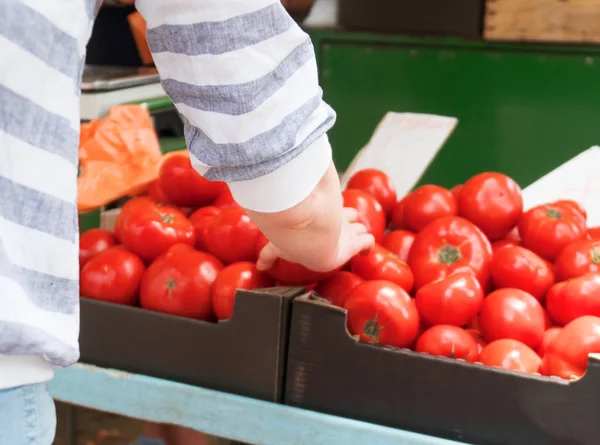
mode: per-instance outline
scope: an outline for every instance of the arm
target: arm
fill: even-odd
[[[261,266],[266,267],[278,256],[291,259],[315,270],[334,268],[344,263],[350,255],[372,244],[372,240],[352,219],[344,218],[338,178],[332,163],[331,148],[325,133],[334,123],[335,113],[322,99],[322,92],[319,86],[314,51],[309,38],[293,21],[278,0],[138,0],[137,5],[148,24],[147,39],[165,89],[176,105],[184,121],[186,138],[194,167],[210,180],[223,180],[229,184],[234,197],[277,248],[270,244],[261,257]]]

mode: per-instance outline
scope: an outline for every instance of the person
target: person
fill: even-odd
[[[183,120],[188,148],[194,167],[208,179],[226,181],[239,204],[271,241],[260,254],[258,266],[266,270],[277,258],[284,258],[318,271],[331,270],[345,263],[351,256],[373,245],[373,239],[352,209],[343,209],[339,180],[326,133],[334,123],[335,113],[322,99],[313,46],[308,36],[298,27],[278,0],[137,0],[137,7],[147,22],[147,38],[166,93],[172,98]],[[80,78],[85,59],[85,48],[99,4],[97,0],[0,0],[0,213],[0,444],[51,444],[55,433],[55,410],[46,385],[53,376],[53,367],[67,367],[78,360],[78,262],[77,189]]]

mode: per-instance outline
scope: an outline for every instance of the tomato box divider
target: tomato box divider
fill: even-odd
[[[238,291],[232,319],[215,323],[196,320],[149,311],[141,308],[113,304],[85,298],[81,298],[81,330],[80,334],[81,362],[180,382],[275,402],[282,402],[292,300],[306,291],[296,288],[273,288],[254,291]]]
[[[600,435],[600,359],[590,355],[588,371],[581,379],[571,382],[555,378],[524,374],[403,350],[357,342],[346,330],[346,311],[306,294],[293,301],[284,403],[292,406],[457,440],[486,445],[581,444],[598,444]]]

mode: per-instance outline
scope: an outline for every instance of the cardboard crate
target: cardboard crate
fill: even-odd
[[[484,0],[418,0],[380,0],[369,2],[362,0],[339,0],[338,13],[338,23],[343,29],[355,30],[409,33],[429,35],[452,35],[473,38],[481,37],[483,22]]]
[[[534,41],[576,43],[600,43],[600,0],[487,0],[486,7],[484,30],[484,37],[489,40],[518,41]]]
[[[398,349],[383,347],[358,342],[346,331],[346,312],[314,296],[305,296],[294,300],[289,349],[287,378],[284,403],[293,406],[384,425],[472,443],[491,445],[593,445],[599,443],[600,431],[600,357],[591,357],[587,374],[576,382],[524,374]]]
[[[304,293],[301,289],[276,288],[257,291],[239,291],[236,298],[233,316],[229,320],[211,323],[154,312],[138,308],[81,298],[81,329],[80,334],[81,362],[170,380],[274,402],[280,402],[282,398],[291,306],[293,298]]]

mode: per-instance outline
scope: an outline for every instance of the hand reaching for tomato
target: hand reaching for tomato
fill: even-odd
[[[355,209],[351,208],[344,208],[343,212],[342,225],[338,242],[332,261],[323,266],[321,261],[313,263],[309,262],[299,263],[308,269],[317,272],[328,272],[339,268],[346,264],[351,258],[361,252],[370,250],[374,245],[375,241],[373,235],[367,232],[366,226],[358,221],[359,215]],[[298,262],[278,248],[273,243],[269,242],[261,251],[257,263],[258,270],[267,270],[271,268],[279,258],[291,262]]]

